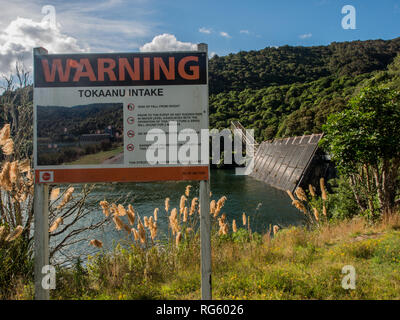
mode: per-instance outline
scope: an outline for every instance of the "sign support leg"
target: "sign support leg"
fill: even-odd
[[[212,300],[211,275],[211,222],[209,210],[210,202],[210,194],[209,181],[203,179],[200,183],[200,226],[201,248],[201,300]]]
[[[47,184],[35,184],[34,207],[34,272],[35,294],[35,300],[49,300],[49,289],[44,289],[42,285],[42,277],[43,279],[42,269],[44,266],[49,265],[49,224],[48,220],[49,216],[48,210],[49,198],[49,188]]]
[[[211,229],[210,206],[210,184],[209,180],[201,180],[200,183],[200,227],[201,249],[201,300],[212,300],[212,295],[211,270],[212,269],[211,256]],[[197,47],[199,52],[204,52],[208,56],[208,45],[204,43],[200,43]],[[207,90],[206,113],[207,113],[206,122],[204,128],[209,129],[208,112],[208,86]],[[208,58],[206,60],[207,65],[206,69],[208,73]],[[207,160],[209,152],[207,148]],[[210,175],[209,167],[208,169],[208,174]],[[208,146],[208,139],[206,143]]]

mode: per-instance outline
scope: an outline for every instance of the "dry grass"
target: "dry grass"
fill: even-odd
[[[320,185],[321,199],[319,200],[317,196],[315,187],[310,184],[308,189],[310,196],[307,196],[305,190],[298,186],[295,191],[296,199],[291,191],[287,189],[287,193],[292,201],[292,205],[296,207],[299,211],[303,213],[307,219],[308,223],[312,225],[320,225],[327,222],[328,218],[328,213],[326,204],[328,200],[328,194],[325,187],[325,183],[324,178],[320,178]]]
[[[116,230],[121,231],[125,230],[128,234],[128,239],[132,241],[132,244],[141,248],[146,249],[150,239],[152,244],[156,243],[158,232],[157,222],[159,218],[159,208],[155,208],[152,216],[145,216],[141,219],[139,215],[131,204],[128,204],[127,211],[123,205],[114,203],[110,204],[105,200],[98,202],[102,210],[104,215],[113,219]],[[190,199],[190,193],[191,185],[187,185],[185,189],[184,195],[181,195],[179,203],[179,210],[175,208],[170,209],[170,198],[166,198],[164,204],[167,215],[168,223],[170,234],[169,242],[174,243],[178,247],[184,239],[188,240],[192,238],[192,233],[198,230],[198,224],[200,211],[200,207],[197,196]],[[218,217],[227,199],[226,195],[217,200],[210,201],[210,214],[214,219],[215,224],[218,220],[219,230],[218,235],[228,235],[230,229],[229,224],[225,213]],[[62,207],[71,199],[72,193],[68,189],[58,207]],[[58,225],[56,221],[50,229],[52,231],[57,229]],[[128,222],[132,228],[125,223],[122,217],[127,217]],[[236,225],[232,231],[237,230]],[[196,211],[199,215],[193,215]],[[134,227],[136,221],[136,228]]]
[[[29,234],[30,226],[30,222],[33,216],[30,210],[30,206],[33,195],[33,178],[31,173],[30,162],[28,159],[22,160],[13,159],[13,141],[10,135],[10,125],[6,123],[0,131],[0,144],[5,160],[2,164],[0,171],[0,218],[1,236],[5,241],[10,242],[18,238],[25,229]]]
[[[392,298],[400,298],[397,292],[385,287],[387,281],[394,281],[400,287],[400,278],[393,279],[387,268],[376,276],[370,273],[375,268],[374,251],[363,242],[369,239],[380,241],[388,236],[400,238],[400,216],[396,214],[373,224],[363,218],[341,221],[321,223],[321,217],[325,216],[315,207],[310,206],[315,223],[307,226],[281,229],[277,226],[270,226],[264,235],[253,234],[250,228],[250,217],[243,212],[242,219],[243,228],[239,228],[235,220],[229,221],[229,216],[222,211],[227,198],[223,197],[217,200],[212,200],[210,204],[210,214],[215,227],[212,242],[213,287],[215,299],[352,299],[376,298],[377,293]],[[192,214],[198,211],[197,199],[189,200],[187,188],[181,198],[179,208],[169,209],[169,198],[165,201],[170,233],[170,246],[148,246],[148,239],[155,240],[154,236],[147,235],[155,224],[158,208],[149,216],[137,220],[136,229],[132,228],[132,249],[109,255],[110,265],[100,272],[108,279],[106,287],[110,297],[117,297],[116,288],[126,285],[126,277],[131,278],[132,284],[131,291],[142,297],[154,299],[198,299],[200,294],[199,280],[200,264],[198,229],[189,224],[199,217]],[[341,268],[347,264],[353,264],[361,275],[358,291],[352,293],[341,288]],[[297,201],[305,206],[312,202],[304,190],[299,189],[293,202]],[[119,296],[137,298],[139,296],[117,290]],[[310,197],[316,199],[315,189],[310,185]],[[100,269],[104,268],[104,261],[94,263]],[[366,279],[373,277],[375,282],[370,284]],[[390,267],[391,261],[381,260]],[[323,201],[330,195],[325,193]],[[353,242],[356,247],[349,247]],[[136,261],[134,268],[131,261]],[[96,289],[104,290],[105,286]],[[135,272],[134,280],[131,272]]]
[[[338,221],[310,226],[281,229],[277,226],[271,226],[262,237],[258,237],[248,229],[249,221],[247,215],[242,215],[246,226],[239,228],[233,219],[231,229],[227,213],[220,213],[212,219],[216,227],[212,240],[213,297],[217,299],[373,299],[384,297],[391,299],[399,299],[400,275],[393,274],[400,264],[400,260],[394,263],[391,259],[400,253],[400,216],[395,214],[377,223],[373,224],[362,218],[345,221]],[[133,241],[129,250],[118,246],[113,253],[103,253],[91,259],[89,266],[89,278],[88,293],[92,299],[98,297],[112,299],[123,297],[127,299],[198,299],[200,295],[200,251],[198,234],[184,221],[185,211],[181,214],[176,207],[165,218],[170,220],[171,239],[170,244],[147,246],[149,227],[155,223],[154,215],[147,218],[148,229],[144,227],[139,217],[136,225],[138,229],[132,228]],[[357,289],[353,291],[344,290],[341,286],[342,273],[340,268],[349,264],[354,265],[358,273]],[[222,210],[225,199],[220,198],[214,205]],[[215,214],[210,205],[210,214],[213,218]]]

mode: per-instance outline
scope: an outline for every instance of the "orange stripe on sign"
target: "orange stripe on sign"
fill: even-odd
[[[73,183],[106,182],[139,182],[162,181],[197,180],[209,180],[208,170],[208,166],[199,166],[195,167],[165,167],[143,168],[103,168],[99,169],[95,168],[79,169],[65,169],[43,170],[35,170],[35,183],[47,183],[44,181],[40,181],[39,178],[40,172],[44,172],[53,173],[54,179],[48,183]]]

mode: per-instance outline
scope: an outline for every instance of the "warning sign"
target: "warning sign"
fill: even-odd
[[[34,50],[34,146],[36,179],[37,183],[63,183],[131,181],[182,180],[208,180],[208,163],[202,153],[200,133],[202,129],[208,129],[208,106],[207,53],[197,51],[183,52],[132,53],[80,54],[48,54],[43,48]]]

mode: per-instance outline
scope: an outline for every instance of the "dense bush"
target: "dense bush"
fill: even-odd
[[[325,134],[320,143],[331,156],[342,176],[348,180],[358,205],[361,212],[369,211],[371,215],[378,213],[388,213],[396,209],[396,197],[399,193],[400,151],[398,147],[400,143],[400,91],[376,87],[366,87],[358,95],[351,99],[349,103],[343,111],[329,116],[327,122],[323,127]]]
[[[0,299],[10,299],[15,293],[15,289],[19,284],[19,282],[26,283],[33,280],[33,267],[32,246],[27,236],[25,235],[11,242],[4,241],[4,239],[0,239]]]

